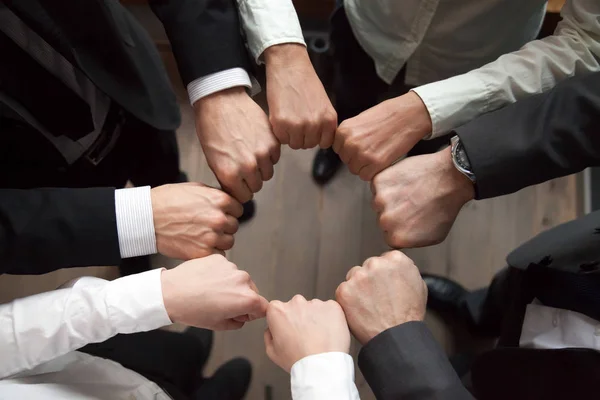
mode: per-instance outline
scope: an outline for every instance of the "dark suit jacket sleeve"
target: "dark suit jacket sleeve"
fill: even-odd
[[[153,10],[162,22],[169,38],[179,69],[182,78],[185,85],[196,79],[209,74],[233,68],[243,68],[250,72],[249,56],[240,30],[240,25],[235,0],[151,0],[150,4]]]
[[[359,353],[358,362],[360,369],[377,398],[381,400],[443,400],[472,400],[473,398],[464,387],[449,362],[446,355],[423,322],[409,322],[384,331],[365,345]]]
[[[0,190],[0,273],[21,274],[40,274],[67,267],[97,265],[117,265],[120,261],[120,254],[116,224],[114,188],[92,188],[90,189],[39,189],[27,190],[5,189]]]
[[[483,199],[512,193],[525,187],[580,171],[587,167],[600,165],[600,72],[581,77],[573,78],[563,82],[549,92],[525,99],[500,110],[483,116],[455,130],[465,147],[472,169],[476,176],[476,199]]]

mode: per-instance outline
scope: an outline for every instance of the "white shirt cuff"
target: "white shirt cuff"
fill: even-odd
[[[354,382],[354,363],[352,357],[346,353],[338,352],[330,352],[313,355],[306,357],[298,361],[292,366],[291,373],[291,387],[293,400],[340,400],[359,399],[358,392]]]
[[[293,4],[291,0],[242,0],[237,0],[241,19],[247,39],[249,49],[256,62],[260,64],[262,54],[268,47],[285,43],[295,43],[306,45],[304,39],[302,30]]]
[[[106,302],[109,312],[111,324],[118,333],[132,333],[152,330],[172,324],[165,307],[163,298],[161,277],[162,269],[154,269],[142,273],[126,276],[110,282],[106,296]]]
[[[474,118],[490,110],[490,92],[485,82],[480,79],[476,73],[467,73],[412,89],[421,99],[425,105],[430,115],[432,123],[432,134],[425,139],[430,139],[441,136],[462,125]]]
[[[149,186],[135,188],[119,189],[115,191],[115,204],[118,238],[121,257],[126,258],[152,254],[156,253],[157,249],[150,190]]]
[[[196,79],[189,83],[187,87],[190,103],[192,105],[200,99],[220,91],[231,88],[242,86],[247,88],[252,96],[260,91],[260,86],[256,80],[250,78],[249,74],[242,68],[234,68],[218,72]]]

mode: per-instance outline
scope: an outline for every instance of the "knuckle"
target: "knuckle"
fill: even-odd
[[[348,285],[346,282],[342,282],[337,288],[335,292],[335,296],[338,301],[343,302],[346,297],[348,293]]]

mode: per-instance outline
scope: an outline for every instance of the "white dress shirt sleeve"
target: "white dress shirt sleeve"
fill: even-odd
[[[293,400],[359,400],[360,398],[354,380],[354,365],[352,357],[346,353],[338,352],[328,352],[314,355],[306,357],[298,361],[292,366],[291,373],[291,387]]]
[[[115,207],[118,238],[121,258],[126,258],[147,255],[156,253],[157,249],[150,188],[148,185],[144,187],[117,189],[115,192]]]
[[[246,35],[249,49],[256,62],[260,64],[262,61],[262,54],[269,47],[280,44],[289,43],[296,43],[306,46],[302,31],[292,0],[237,0],[240,17],[244,31]]]
[[[132,333],[153,330],[171,323],[163,302],[160,268],[146,272],[121,278],[110,282],[97,279],[77,281],[72,288],[66,288],[31,296],[0,305],[0,379],[25,371],[77,349],[87,344],[101,342],[119,333]]]
[[[495,61],[468,73],[413,89],[425,103],[431,117],[433,129],[431,137],[440,136],[480,115],[494,110],[527,96],[549,90],[560,81],[577,74],[600,71],[600,0],[567,0],[561,14],[563,19],[558,25],[553,36],[530,42],[517,51],[502,56]]]
[[[250,77],[248,73],[242,68],[233,68],[207,75],[194,80],[188,84],[187,88],[190,104],[193,106],[196,101],[211,94],[227,89],[235,87],[246,87],[252,97],[261,90],[260,85],[256,79]]]

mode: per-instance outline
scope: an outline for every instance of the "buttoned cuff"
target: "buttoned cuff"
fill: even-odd
[[[145,272],[120,278],[107,284],[106,301],[112,328],[119,333],[132,333],[152,330],[172,324],[165,307],[163,298],[161,277],[162,269],[155,269]]]
[[[338,352],[329,352],[308,356],[298,361],[292,366],[291,373],[291,382],[292,396],[293,400],[318,400],[322,399],[333,400],[341,399],[339,400],[358,399],[358,393],[354,381],[354,365],[352,357],[346,353]]]
[[[489,110],[489,91],[485,82],[472,72],[444,80],[420,86],[411,90],[419,96],[428,110],[432,123],[432,133],[424,139],[432,139],[441,136],[466,123]]]
[[[115,206],[118,238],[121,258],[126,258],[147,255],[156,253],[157,249],[150,190],[149,186],[135,188],[119,189],[115,191]]]
[[[187,87],[190,103],[193,107],[194,103],[202,98],[223,90],[235,87],[245,87],[249,90],[251,97],[260,91],[260,85],[255,79],[250,77],[248,73],[242,68],[233,68],[218,72],[196,79],[189,83]]]
[[[268,0],[268,6],[264,0],[237,0],[241,19],[247,39],[249,49],[253,57],[258,64],[262,63],[262,54],[269,47],[280,44],[289,43],[296,43],[306,46],[304,39],[302,30],[293,4],[291,0]]]

